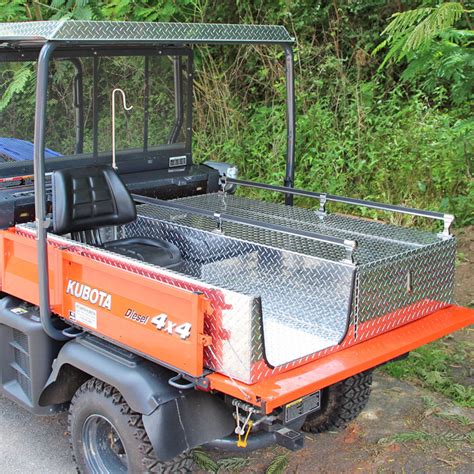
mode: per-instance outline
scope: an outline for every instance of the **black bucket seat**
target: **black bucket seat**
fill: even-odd
[[[179,266],[182,260],[180,250],[173,244],[161,239],[139,236],[117,240],[102,242],[98,229],[109,226],[116,226],[126,224],[134,221],[137,215],[134,201],[124,183],[116,171],[111,166],[96,166],[92,167],[71,168],[54,171],[52,175],[53,209],[53,231],[59,235],[70,234],[77,240],[101,247],[107,250],[146,262],[168,268],[175,268]]]

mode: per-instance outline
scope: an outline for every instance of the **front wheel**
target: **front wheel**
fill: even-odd
[[[189,454],[185,453],[170,461],[161,462],[155,457],[151,443],[145,431],[141,414],[135,412],[131,409],[117,389],[97,379],[93,378],[83,384],[78,390],[71,401],[68,422],[68,430],[74,458],[81,473],[93,474],[104,473],[142,473],[146,472],[171,473],[184,473],[190,471],[192,461]]]
[[[321,394],[321,409],[318,411],[309,415],[303,425],[302,430],[308,432],[317,433],[344,428],[349,422],[356,418],[366,405],[370,396],[372,381],[372,369],[355,375],[324,389]]]

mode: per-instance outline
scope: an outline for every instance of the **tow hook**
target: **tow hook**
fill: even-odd
[[[252,415],[257,416],[261,413],[259,409],[239,400],[235,399],[231,402],[235,409],[234,416],[236,423],[235,433],[238,437],[236,444],[237,448],[246,448],[248,445],[248,439],[252,428],[266,421],[271,421],[275,417],[261,417],[256,421],[251,419]],[[304,437],[302,433],[277,423],[264,427],[264,431],[269,431],[273,433],[274,437],[274,442],[290,450],[295,451],[303,448],[304,444]],[[248,413],[246,415],[242,414],[241,410]],[[255,436],[259,436],[260,432]]]

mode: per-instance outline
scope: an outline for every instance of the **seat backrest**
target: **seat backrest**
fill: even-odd
[[[111,226],[129,223],[136,218],[136,208],[128,190],[116,171],[107,165],[81,168],[71,168],[54,171],[52,175],[53,212],[53,229],[55,233],[60,234],[91,230],[106,226]]]

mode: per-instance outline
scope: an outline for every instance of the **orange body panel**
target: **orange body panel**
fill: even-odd
[[[50,274],[50,298],[51,308],[54,313],[79,325],[102,337],[106,338],[184,373],[197,377],[203,374],[203,345],[209,342],[203,335],[204,315],[207,305],[203,295],[182,289],[93,260],[85,256],[64,251],[60,248],[49,246],[48,251]],[[36,258],[36,241],[10,230],[0,232],[0,246],[4,248],[1,269],[2,291],[38,305],[38,280]]]
[[[211,382],[211,388],[245,400],[253,404],[262,406],[266,413],[271,413],[274,409],[299,398],[331,385],[360,372],[381,364],[416,348],[464,327],[474,323],[474,310],[456,306],[451,306],[410,323],[320,359],[298,367],[282,374],[275,375],[253,385],[248,385],[228,378],[220,374],[214,373],[208,376]]]

